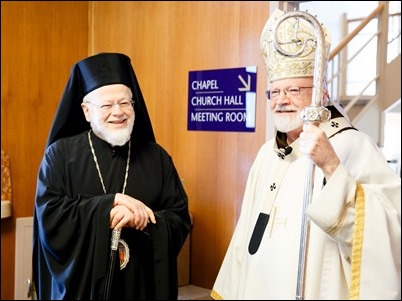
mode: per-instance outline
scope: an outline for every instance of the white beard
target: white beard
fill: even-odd
[[[94,132],[101,138],[113,146],[122,146],[127,143],[130,139],[134,124],[135,116],[132,118],[127,120],[127,127],[120,129],[114,129],[112,130],[107,128],[105,123],[101,122],[99,118],[94,118],[91,122],[91,126]]]
[[[274,124],[277,130],[284,133],[290,132],[303,126],[303,121],[300,116],[300,112],[298,111],[291,116],[280,116],[277,114],[273,113],[273,116]]]

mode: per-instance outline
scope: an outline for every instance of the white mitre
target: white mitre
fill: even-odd
[[[293,78],[310,77],[314,76],[314,64],[316,52],[315,41],[317,40],[313,26],[311,23],[301,17],[297,18],[292,17],[284,20],[277,28],[277,40],[282,42],[281,48],[290,53],[298,53],[304,45],[305,49],[300,55],[295,57],[291,57],[284,55],[276,50],[273,44],[274,34],[273,30],[277,21],[285,12],[276,9],[267,21],[264,27],[261,35],[260,44],[263,58],[267,71],[269,82],[273,82],[280,79]],[[326,48],[323,52],[326,58],[326,63],[324,69],[326,72],[330,47],[330,36],[327,29],[321,25],[325,36],[325,44]]]

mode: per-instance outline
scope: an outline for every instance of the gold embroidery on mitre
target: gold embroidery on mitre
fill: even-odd
[[[289,18],[285,20],[278,26],[276,35],[279,41],[287,43],[280,47],[287,52],[294,54],[300,52],[303,46],[305,48],[301,54],[295,57],[286,56],[278,52],[273,45],[274,35],[273,31],[276,21],[285,13],[277,8],[266,23],[262,32],[260,43],[262,55],[267,71],[269,82],[289,78],[310,77],[314,76],[314,68],[316,39],[313,26],[306,20],[302,18]],[[330,37],[326,28],[322,26],[325,37],[326,48],[324,52],[328,59],[330,44]],[[291,42],[299,39],[302,42]],[[297,27],[297,33],[294,32]]]

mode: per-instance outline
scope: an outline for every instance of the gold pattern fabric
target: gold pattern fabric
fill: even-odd
[[[210,296],[215,300],[224,300],[222,296],[221,296],[214,290],[212,290]]]
[[[11,181],[9,156],[2,150],[1,151],[1,200],[6,200],[11,201],[12,196]]]
[[[260,43],[263,58],[267,71],[269,82],[273,82],[277,80],[289,78],[312,77],[314,74],[315,48],[315,42],[316,38],[313,26],[306,20],[302,18],[289,18],[283,21],[277,28],[276,36],[278,41],[285,43],[280,47],[287,52],[292,54],[300,52],[303,46],[305,48],[301,54],[295,57],[286,56],[277,51],[273,44],[275,34],[273,30],[277,21],[284,13],[282,10],[276,9],[266,23],[262,32]],[[325,37],[325,41],[326,47],[325,54],[328,59],[331,40],[329,33],[323,25],[322,27]]]
[[[353,235],[352,259],[351,264],[351,271],[350,294],[349,300],[359,300],[360,288],[361,265],[363,242],[363,238],[365,213],[364,191],[361,184],[357,183],[356,197],[355,210],[355,221]]]

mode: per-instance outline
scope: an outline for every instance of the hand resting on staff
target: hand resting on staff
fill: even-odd
[[[324,131],[317,126],[312,123],[305,123],[303,126],[303,131],[300,135],[300,150],[312,160],[323,172],[326,179],[328,180],[332,175],[340,163],[340,161]]]
[[[134,228],[138,230],[142,230],[146,227],[149,222],[156,223],[156,220],[153,211],[142,202],[134,198],[124,194],[117,193],[114,201],[113,206],[110,212],[110,228],[118,230],[124,227],[129,227]]]

